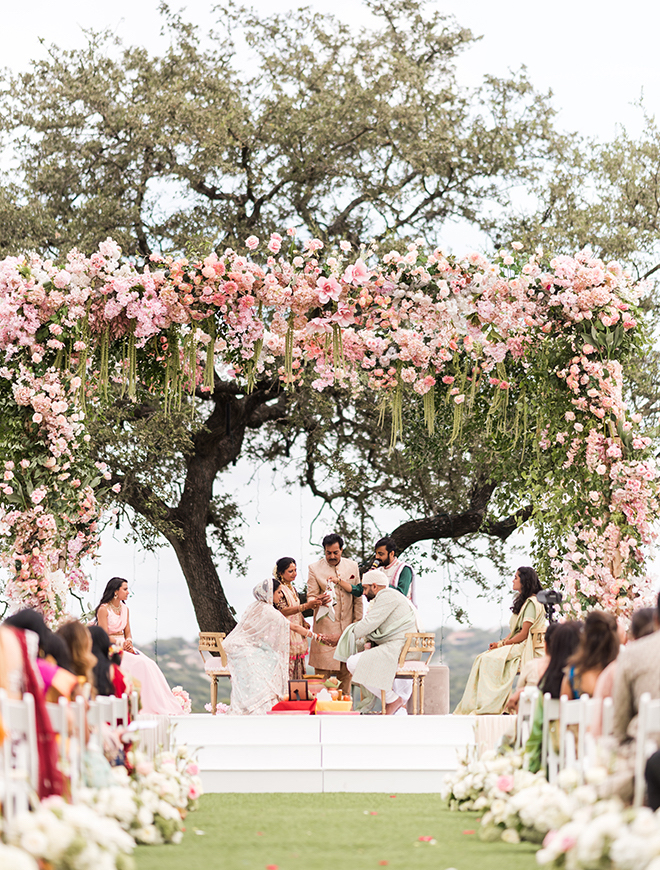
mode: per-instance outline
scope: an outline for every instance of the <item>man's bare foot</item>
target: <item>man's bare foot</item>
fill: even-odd
[[[397,712],[397,710],[404,706],[404,702],[399,696],[395,701],[390,703],[386,704],[386,715],[392,715]]]

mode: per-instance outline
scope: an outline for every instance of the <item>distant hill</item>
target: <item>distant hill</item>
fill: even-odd
[[[180,685],[190,694],[193,712],[204,713],[204,705],[210,702],[210,679],[206,676],[196,641],[190,641],[179,638],[170,638],[145,645],[143,650],[157,661],[171,687]],[[447,665],[450,670],[450,710],[454,709],[461,697],[473,662],[477,655],[487,649],[490,642],[500,639],[507,633],[507,629],[489,631],[470,627],[463,629],[446,629],[440,628],[436,630],[436,652],[433,660]],[[228,680],[222,678],[219,682],[218,700],[229,704],[230,685]]]

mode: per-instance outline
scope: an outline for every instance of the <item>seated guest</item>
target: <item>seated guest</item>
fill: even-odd
[[[613,698],[614,720],[614,735],[619,744],[619,774],[618,791],[623,800],[631,800],[633,792],[633,771],[635,752],[635,744],[639,703],[642,694],[649,693],[654,700],[660,698],[660,683],[658,676],[660,669],[660,632],[655,632],[628,645],[618,661],[614,684]],[[648,804],[654,810],[660,807],[660,751],[649,757],[646,768],[646,779],[648,791]],[[660,595],[655,620],[656,630],[660,624]],[[659,735],[654,735],[657,742]]]
[[[518,593],[512,607],[513,614],[510,620],[510,632],[504,640],[490,644],[489,650],[477,656],[470,673],[462,699],[454,712],[461,715],[502,714],[518,670],[534,657],[542,657],[544,649],[543,641],[546,625],[545,608],[537,601],[536,594],[542,589],[535,570],[530,567],[519,567],[513,580],[513,591]]]
[[[24,609],[9,617],[4,623],[19,629],[32,632],[38,637],[39,653],[36,662],[44,693],[45,701],[55,703],[62,697],[69,700],[77,693],[78,681],[74,673],[70,655],[65,643],[47,627],[41,614],[33,609]]]
[[[517,713],[519,700],[525,688],[530,687],[536,687],[548,666],[550,660],[551,638],[557,624],[551,622],[546,629],[544,641],[545,643],[545,654],[539,658],[535,658],[528,662],[522,667],[520,675],[518,679],[515,692],[512,693],[506,704],[506,711],[512,714]]]
[[[570,701],[583,695],[593,696],[597,680],[604,668],[616,659],[619,649],[619,639],[616,619],[610,614],[596,610],[587,614],[578,648],[567,664],[567,668],[561,687],[561,695],[566,695]]]
[[[404,646],[406,633],[417,631],[416,613],[414,607],[404,595],[389,585],[388,577],[381,569],[375,569],[364,573],[362,580],[364,594],[372,604],[366,616],[346,628],[338,642],[334,658],[345,663],[354,681],[376,696],[385,691],[386,713],[391,716],[404,707],[412,691],[412,681],[404,679],[395,680],[399,657]]]
[[[601,700],[612,697],[617,666],[618,662],[626,641],[626,636],[621,640],[621,644],[617,658],[610,662],[598,676],[592,697]],[[628,638],[633,642],[652,633],[655,629],[655,612],[653,608],[641,608],[633,613]],[[599,737],[602,732],[602,706],[598,705],[593,712],[589,730],[594,737]],[[619,633],[621,639],[621,631]]]
[[[575,652],[578,647],[583,623],[575,621],[557,624],[551,636],[550,660],[546,669],[539,682],[538,687],[542,694],[549,694],[552,699],[556,699],[560,697],[565,668],[568,660]],[[537,706],[530,736],[525,746],[525,753],[528,759],[529,770],[535,773],[539,771],[541,764],[541,747],[543,720],[543,703]],[[557,749],[556,731],[551,735]]]
[[[278,579],[269,578],[253,588],[255,601],[250,604],[236,626],[223,641],[231,677],[231,692],[230,713],[241,715],[254,715],[265,714],[280,700],[288,694],[290,632],[320,640],[310,629],[291,623],[277,608],[285,597]]]
[[[90,626],[89,631],[92,643],[91,653],[95,660],[92,670],[92,696],[94,699],[97,695],[122,697],[124,684],[119,665],[121,660],[118,654],[111,654],[111,644],[107,632],[99,626]],[[117,679],[119,674],[119,684]]]
[[[20,644],[14,631],[7,627],[0,625],[0,688],[6,690],[8,698],[19,701],[22,697],[24,682],[23,659]]]
[[[129,615],[129,610],[125,603],[128,596],[128,583],[124,578],[114,577],[107,584],[96,612],[98,625],[106,631],[112,643],[122,649],[121,669],[124,675],[131,678],[139,692],[142,713],[180,715],[182,711],[179,702],[173,694],[157,663],[133,647]]]
[[[35,656],[42,637],[46,644],[48,631],[40,615],[33,611],[22,611],[5,620],[3,631],[12,631],[20,649],[22,680],[21,691],[32,695],[34,700],[39,774],[38,795],[41,800],[52,795],[61,795],[64,787],[64,781],[58,766],[58,757],[57,740],[48,715],[43,684],[37,664],[40,658]],[[12,652],[12,666],[17,670],[17,663]],[[23,628],[19,623],[30,624],[32,628]],[[37,619],[27,614],[36,614]],[[31,639],[35,639],[34,646]],[[5,646],[3,637],[3,650]]]
[[[93,682],[93,669],[96,663],[96,659],[92,652],[92,638],[88,628],[77,620],[71,620],[60,627],[56,633],[67,645],[71,658],[73,671],[78,677],[79,683],[82,687],[88,686],[89,690],[83,693],[89,699]]]

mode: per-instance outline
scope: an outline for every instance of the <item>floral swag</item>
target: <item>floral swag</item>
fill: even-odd
[[[403,434],[403,408],[418,402],[431,437],[441,423],[458,447],[466,420],[482,414],[485,434],[502,450],[521,449],[527,497],[534,503],[535,556],[541,575],[561,585],[574,611],[598,604],[624,616],[651,591],[645,571],[645,548],[653,541],[652,522],[658,514],[658,475],[637,415],[627,413],[622,365],[645,341],[638,302],[642,290],[616,262],[606,264],[585,252],[544,262],[540,252],[527,256],[518,242],[491,261],[476,253],[459,260],[413,242],[405,254],[390,252],[379,260],[371,247],[354,253],[345,241],[334,255],[322,256],[320,240],[297,243],[291,230],[288,239],[273,233],[261,262],[252,259],[261,242],[253,236],[246,240],[246,255],[230,250],[195,263],[154,254],[144,269],[122,260],[119,247],[109,238],[89,258],[74,249],[61,265],[34,255],[0,261],[0,391],[4,480],[0,481],[0,557],[10,576],[6,592],[14,601],[40,608],[51,622],[62,616],[67,589],[85,590],[87,581],[80,561],[97,553],[100,520],[114,496],[109,467],[92,459],[86,422],[109,402],[109,390],[121,388],[132,401],[144,390],[163,396],[166,408],[180,407],[184,396],[213,389],[215,366],[251,390],[259,379],[279,379],[285,389],[342,387],[354,395],[373,393],[391,413],[393,443]]]

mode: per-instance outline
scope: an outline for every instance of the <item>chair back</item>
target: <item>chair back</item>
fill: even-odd
[[[7,736],[0,746],[0,754],[2,758],[2,777],[0,781],[0,798],[2,802],[4,818],[8,819],[17,813],[29,809],[29,793],[38,791],[38,758],[36,724],[33,695],[26,693],[21,700],[9,699],[5,691],[0,688],[0,717]]]
[[[516,725],[516,747],[519,748],[525,745],[530,735],[540,697],[540,691],[535,687],[529,686],[524,688],[520,696],[518,704],[518,711]]]
[[[69,732],[69,728],[68,711],[69,705],[65,697],[60,697],[57,703],[48,702],[46,705],[48,714],[53,730],[57,733],[59,740],[58,754],[60,761],[60,769],[65,770],[68,756],[67,751]]]
[[[609,737],[613,735],[614,725],[613,698],[608,697],[603,699],[602,705],[601,724],[601,732],[602,736]]]
[[[406,659],[415,659],[424,661],[424,655],[428,656],[424,663],[428,665],[435,651],[435,634],[429,633],[412,632],[405,635],[405,641],[399,657],[398,668],[405,668]]]
[[[638,807],[642,805],[645,792],[645,769],[646,761],[651,754],[657,750],[657,744],[653,738],[660,732],[660,699],[652,699],[649,693],[643,693],[640,699],[637,721],[637,730],[635,764],[633,806]]]
[[[545,693],[543,700],[543,720],[541,754],[541,768],[548,770],[548,781],[553,784],[557,778],[559,758],[556,753],[551,739],[550,728],[551,723],[559,720],[559,707],[560,703],[559,699],[553,699],[549,693]]]
[[[559,753],[560,768],[577,767],[581,770],[585,759],[586,733],[592,717],[593,706],[590,697],[584,694],[578,699],[568,700],[567,696],[562,696],[560,700]],[[568,730],[571,725],[577,729],[577,734],[572,730]]]
[[[222,644],[222,640],[226,637],[226,634],[221,632],[199,632],[199,643],[198,648],[203,661],[204,661],[204,652],[208,652],[212,655],[216,656],[220,656],[223,667],[227,667],[227,658],[226,653]]]

